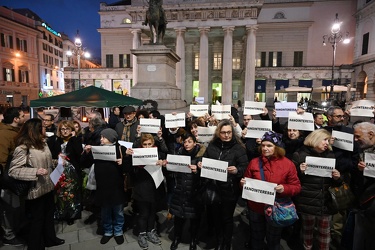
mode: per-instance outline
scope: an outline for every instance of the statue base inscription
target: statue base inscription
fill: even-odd
[[[182,108],[186,106],[185,102],[181,100],[181,90],[176,85],[176,64],[180,59],[176,53],[172,50],[163,45],[143,45],[136,49],[132,49],[131,51],[137,58],[138,70],[137,74],[138,78],[138,83],[132,87],[132,97],[145,100],[150,99],[157,101],[159,110],[169,110]]]

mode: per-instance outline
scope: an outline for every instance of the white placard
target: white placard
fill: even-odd
[[[106,146],[108,145],[103,145],[105,146],[91,146],[91,150],[93,155],[93,158],[96,160],[115,161],[116,161],[116,146],[112,145]]]
[[[203,115],[208,114],[209,106],[210,105],[190,105],[190,113],[194,114],[192,115],[196,117],[205,116]]]
[[[231,115],[231,105],[212,105],[211,108],[211,114],[218,120],[227,119],[231,118],[228,116]]]
[[[311,113],[305,112],[303,114],[299,114],[296,112],[289,112],[288,123],[288,129],[293,129],[309,131],[313,131],[315,130],[314,125],[314,121],[313,116]]]
[[[227,174],[228,162],[217,160],[212,159],[203,157],[202,160],[201,177],[203,177],[224,182],[227,182]]]
[[[132,158],[132,162],[134,166],[141,165],[155,165],[158,160],[158,154],[157,147],[152,147],[154,148],[134,148],[133,151]]]
[[[162,182],[163,182],[164,178],[161,167],[160,165],[146,165],[144,168],[151,176],[155,184],[156,188],[158,188]]]
[[[248,138],[261,138],[266,132],[271,131],[272,131],[272,121],[268,120],[250,120],[248,125],[247,128],[247,133],[245,137]]]
[[[275,188],[277,184],[260,180],[248,178],[245,177],[246,184],[243,187],[242,198],[256,202],[272,205],[274,205],[275,198],[276,194]]]
[[[365,167],[363,173],[364,176],[366,176],[370,177],[375,178],[375,154],[373,153],[369,153],[365,152]]]
[[[263,102],[245,101],[245,103],[243,113],[245,115],[256,115],[261,114],[265,111],[262,110],[265,108],[266,103],[264,102]]]
[[[305,162],[307,165],[305,172],[306,175],[311,175],[323,177],[327,177],[332,178],[332,172],[335,168],[335,165],[336,159],[332,158],[327,158],[315,157],[307,156],[305,160]]]
[[[204,97],[195,97],[195,100],[197,103],[204,104],[205,100],[204,101]]]
[[[199,142],[207,142],[211,141],[215,132],[216,128],[216,126],[204,127],[197,126],[198,132],[198,138]]]
[[[185,173],[190,173],[192,172],[189,166],[190,164],[191,166],[191,158],[190,156],[178,155],[174,155],[168,154],[167,157],[167,163],[166,167],[168,171],[178,172]]]
[[[349,133],[342,132],[334,130],[332,130],[332,137],[334,137],[335,138],[333,146],[341,149],[349,151],[353,151],[354,144],[353,139],[354,141],[354,135]]]
[[[56,167],[50,175],[50,177],[51,179],[55,186],[58,183],[59,179],[62,174],[64,170],[63,164],[63,160],[61,156],[59,156],[58,161],[57,167]]]
[[[165,128],[170,128],[185,127],[185,113],[179,113],[175,115],[169,114],[165,114]]]
[[[289,116],[289,112],[296,112],[298,103],[296,102],[277,102],[275,103],[276,117],[287,117]]]
[[[358,101],[354,101],[352,104],[351,108],[349,109],[351,117],[352,116],[373,117],[374,117],[374,112],[373,114],[375,103],[375,101],[371,100],[360,100]]]
[[[126,148],[132,148],[133,147],[133,143],[131,142],[130,142],[119,140],[118,142],[120,145],[125,147]]]
[[[145,118],[141,118],[140,121],[140,127],[141,125],[140,132],[143,133],[153,133],[157,134],[160,129],[161,124],[161,120],[159,119],[153,119]]]

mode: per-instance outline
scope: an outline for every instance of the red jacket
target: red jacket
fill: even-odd
[[[296,168],[292,161],[285,157],[279,158],[271,158],[269,159],[261,155],[261,161],[262,159],[265,178],[266,181],[278,184],[282,184],[284,187],[284,193],[277,193],[277,197],[291,197],[296,195],[300,193],[301,189],[299,178],[298,179]],[[258,157],[251,160],[244,175],[244,177],[261,180],[259,165],[259,157]],[[248,201],[248,207],[253,211],[257,213],[263,214],[265,204],[251,201]]]

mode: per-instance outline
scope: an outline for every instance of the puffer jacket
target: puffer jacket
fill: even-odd
[[[305,162],[307,156],[327,158],[335,158],[334,152],[326,150],[322,153],[318,153],[311,147],[303,146],[302,148],[293,154],[293,161],[296,167],[301,183],[302,188],[301,193],[297,196],[295,200],[298,212],[313,215],[327,215],[332,214],[336,212],[329,208],[328,204],[331,199],[328,190],[328,188],[332,185],[338,186],[342,181],[340,179],[336,181],[333,178],[316,176],[312,175],[306,175],[301,172],[299,167],[301,163]]]
[[[265,179],[268,182],[284,185],[284,192],[280,193],[277,193],[276,198],[292,197],[298,194],[301,190],[301,186],[300,182],[298,178],[296,169],[292,161],[285,157],[280,158],[272,157],[268,158],[264,156],[261,156],[252,160],[251,160],[245,173],[244,177],[260,180],[262,180],[260,173],[259,163],[259,159],[262,160]],[[248,207],[253,211],[260,214],[264,213],[265,204],[251,201],[248,201]]]
[[[0,123],[0,165],[1,163],[3,167],[5,167],[9,155],[14,151],[15,147],[14,139],[18,133],[19,129],[18,127],[14,127],[8,124]]]
[[[196,200],[196,196],[200,186],[200,178],[198,173],[183,173],[175,172],[176,184],[173,194],[170,207],[170,212],[174,215],[181,218],[193,218],[196,216],[197,210],[198,205]],[[198,161],[200,161],[206,149],[203,145],[197,144],[195,148],[190,152],[188,152],[181,147],[178,153],[180,155],[191,155],[191,165],[196,165]]]
[[[21,145],[16,148],[13,154],[13,158],[10,164],[9,175],[10,176],[16,179],[28,181],[36,181],[35,185],[30,189],[26,199],[30,200],[38,198],[51,191],[54,189],[54,185],[50,177],[52,162],[52,155],[46,143],[44,149],[40,150],[33,148],[33,147],[29,149],[29,164],[33,167],[25,167],[26,162],[27,158],[27,149],[25,145]],[[41,176],[36,176],[37,169],[43,168],[48,170],[48,174]]]
[[[222,201],[235,201],[237,200],[241,190],[239,184],[248,163],[248,160],[245,147],[237,142],[234,137],[230,142],[223,142],[218,138],[211,142],[210,142],[203,157],[209,158],[222,161],[228,162],[228,166],[235,166],[238,171],[236,174],[227,174],[227,182],[216,181],[217,189]]]

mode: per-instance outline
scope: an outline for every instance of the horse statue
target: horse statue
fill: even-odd
[[[150,0],[148,1],[146,0],[149,6],[148,10],[146,12],[146,18],[144,22],[141,24],[146,26],[149,25],[151,35],[151,39],[150,44],[162,44],[163,42],[164,37],[166,29],[167,22],[164,10],[162,7],[162,0]]]

